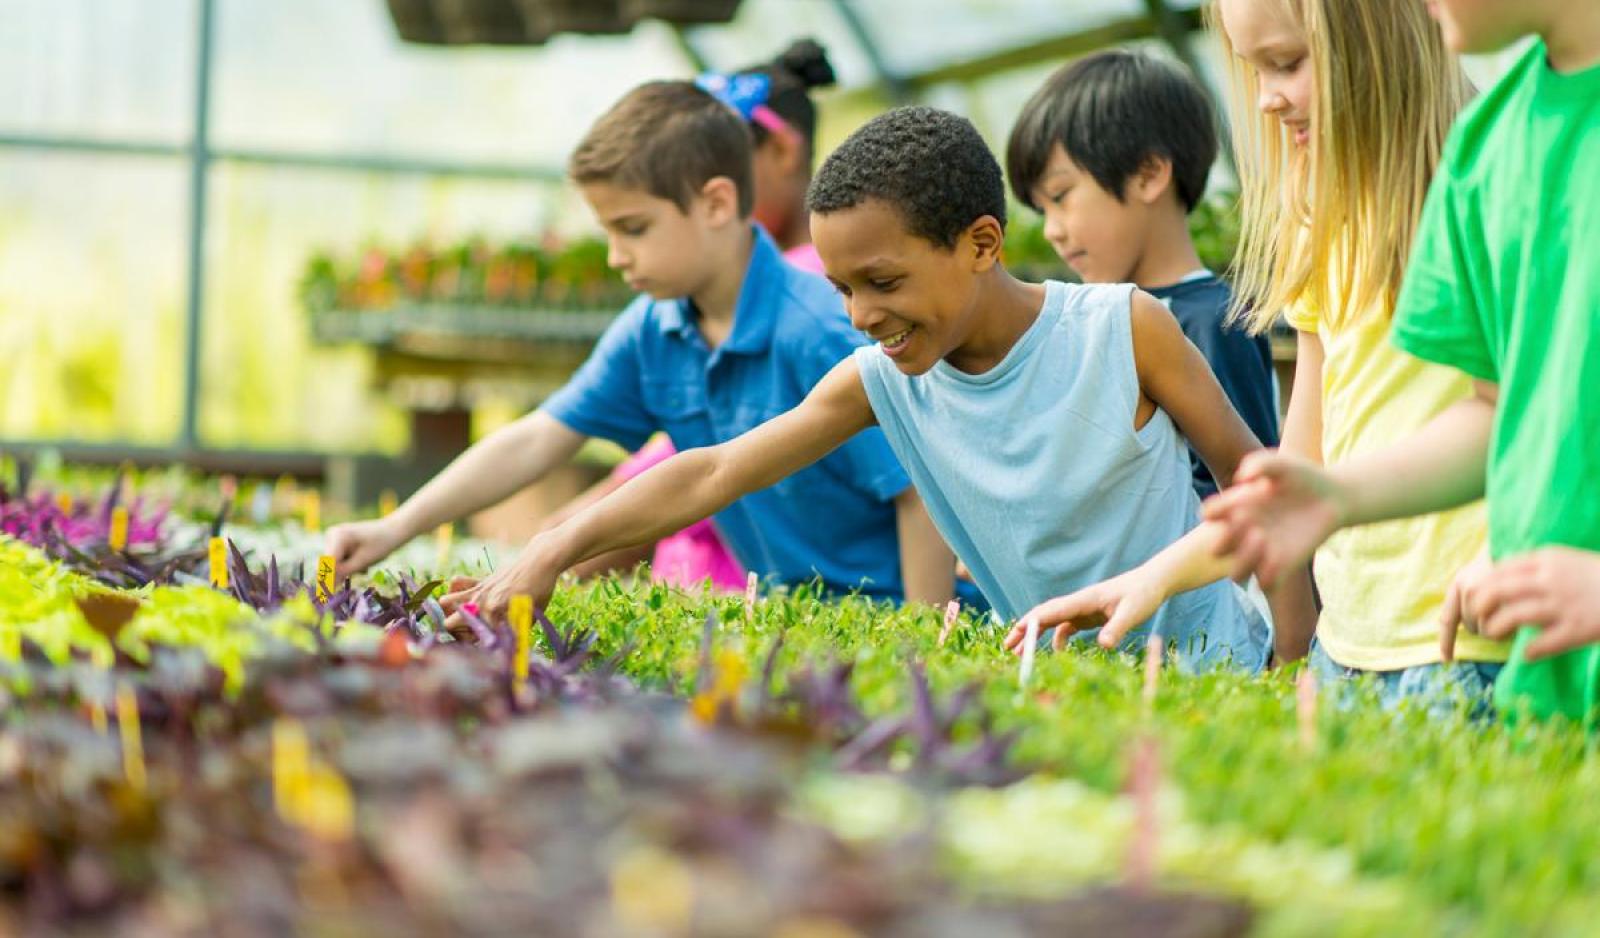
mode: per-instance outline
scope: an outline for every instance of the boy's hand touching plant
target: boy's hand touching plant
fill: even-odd
[[[511,597],[521,594],[531,596],[535,610],[543,610],[547,607],[557,581],[565,566],[553,560],[546,536],[540,535],[532,539],[512,562],[483,579],[457,578],[451,582],[451,592],[439,601],[448,616],[445,627],[453,633],[460,633],[465,627],[462,611],[464,606],[484,622],[496,623],[506,621]]]
[[[1031,609],[1004,639],[1004,647],[1014,654],[1021,654],[1026,632],[1025,624],[1029,618],[1036,618],[1041,630],[1054,628],[1052,647],[1059,652],[1074,634],[1099,628],[1098,644],[1107,649],[1116,648],[1129,631],[1150,619],[1169,596],[1159,578],[1144,566],[1068,595],[1049,600]]]
[[[335,558],[336,568],[341,578],[362,572],[394,551],[409,539],[408,533],[391,517],[341,524],[329,529],[326,538],[326,552]]]

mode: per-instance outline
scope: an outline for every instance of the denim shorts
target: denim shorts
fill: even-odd
[[[1390,671],[1369,671],[1342,666],[1329,657],[1318,640],[1313,639],[1307,665],[1323,687],[1338,688],[1336,699],[1340,706],[1348,706],[1360,698],[1362,690],[1375,691],[1379,703],[1386,710],[1396,710],[1403,704],[1424,709],[1431,718],[1447,718],[1462,712],[1471,720],[1483,720],[1491,717],[1494,681],[1504,666],[1500,663],[1463,661],[1422,665]]]

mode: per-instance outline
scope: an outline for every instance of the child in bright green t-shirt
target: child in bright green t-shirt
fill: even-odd
[[[1235,487],[1207,504],[1207,517],[1227,523],[1236,572],[1256,570],[1265,582],[1300,563],[1336,529],[1452,507],[1488,494],[1492,571],[1463,589],[1460,606],[1446,610],[1441,636],[1453,638],[1456,617],[1494,637],[1519,633],[1512,659],[1496,684],[1496,704],[1509,715],[1562,716],[1593,723],[1600,711],[1600,533],[1600,351],[1589,335],[1600,323],[1600,5],[1559,0],[1435,0],[1449,45],[1465,52],[1492,51],[1531,31],[1540,37],[1501,80],[1465,110],[1453,129],[1427,200],[1396,310],[1392,341],[1409,354],[1457,368],[1475,379],[1477,394],[1428,423],[1406,446],[1374,453],[1325,470],[1285,456],[1258,453],[1242,464]]]

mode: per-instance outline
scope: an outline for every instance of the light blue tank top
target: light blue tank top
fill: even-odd
[[[1039,316],[999,364],[983,374],[965,374],[942,360],[923,376],[904,376],[875,344],[853,352],[875,417],[920,494],[933,520],[999,615],[1010,621],[1049,598],[1092,585],[1143,563],[1198,524],[1198,508],[1186,443],[1167,414],[1159,408],[1142,429],[1134,427],[1140,388],[1134,363],[1131,328],[1132,285],[1072,285],[1051,281]],[[1124,647],[1140,647],[1153,627],[1189,670],[1227,663],[1249,671],[1264,667],[1272,648],[1268,626],[1240,588],[1225,580],[1175,597],[1162,606],[1149,624],[1130,635]]]

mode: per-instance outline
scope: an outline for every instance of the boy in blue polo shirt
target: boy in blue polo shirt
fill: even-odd
[[[636,88],[597,121],[571,157],[568,171],[609,236],[609,261],[641,295],[622,313],[572,380],[535,412],[478,442],[386,519],[340,526],[329,531],[329,548],[342,572],[363,569],[418,534],[498,502],[571,457],[588,436],[604,437],[633,450],[662,429],[680,451],[722,443],[797,405],[829,370],[861,344],[827,282],[785,264],[771,238],[751,223],[751,145],[749,131],[736,112],[690,82],[654,82]],[[741,563],[770,583],[797,584],[820,579],[827,590],[942,603],[952,595],[953,559],[880,432],[861,433],[815,466],[722,507],[714,522]]]

